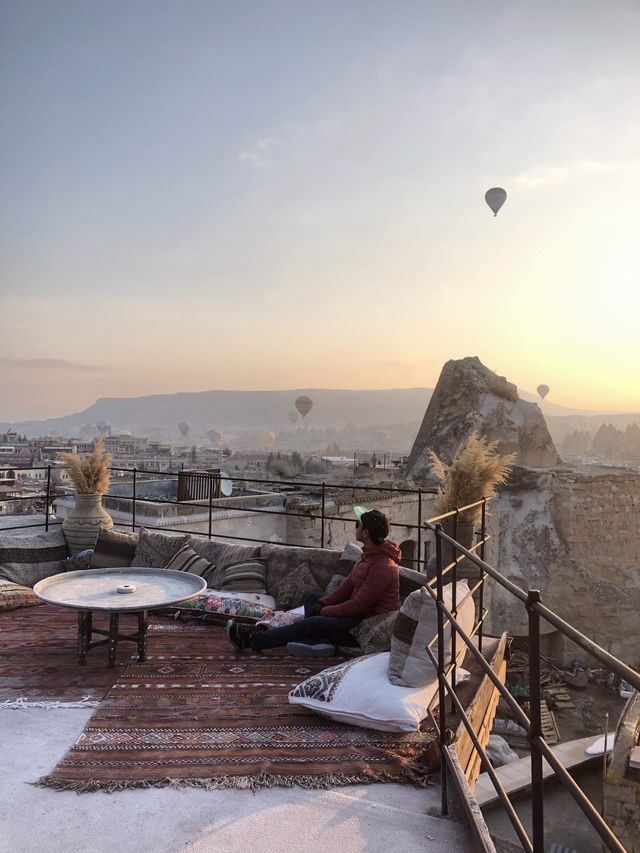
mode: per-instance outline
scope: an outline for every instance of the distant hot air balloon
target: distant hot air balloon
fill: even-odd
[[[295,407],[302,417],[305,418],[308,413],[309,413],[313,406],[313,401],[310,397],[305,395],[300,395],[295,401]]]
[[[297,422],[299,418],[299,416],[297,412],[293,410],[288,413],[288,417],[291,423],[293,424]]]
[[[548,385],[542,384],[537,387],[537,392],[542,400],[543,399],[544,399],[549,392],[550,389]]]
[[[276,438],[275,434],[270,431],[265,431],[260,434],[259,439],[261,446],[265,449],[269,449],[273,444]]]
[[[221,441],[223,437],[222,433],[214,429],[208,429],[206,433],[212,444],[216,445]]]
[[[99,431],[103,435],[107,433],[111,426],[109,422],[103,419],[97,423],[97,427]]]
[[[182,437],[186,437],[190,430],[190,424],[186,422],[180,422],[178,425],[178,429],[182,436]]]
[[[505,202],[507,197],[507,193],[503,188],[497,187],[492,187],[485,194],[485,200],[496,217],[498,212]]]

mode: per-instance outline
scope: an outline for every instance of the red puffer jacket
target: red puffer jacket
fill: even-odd
[[[399,576],[397,563],[401,558],[401,551],[397,544],[387,540],[380,545],[368,547],[354,566],[353,570],[340,586],[332,593],[319,599],[319,603],[323,605],[320,615],[339,617],[365,617],[397,610],[399,606]]]

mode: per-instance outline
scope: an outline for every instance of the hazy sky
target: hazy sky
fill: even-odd
[[[0,250],[1,254],[0,421],[66,414],[90,405],[97,397],[222,388],[397,387],[434,385],[445,360],[473,354],[524,389],[550,384],[549,401],[580,407],[640,411],[640,255],[638,229],[640,186],[640,4],[635,1],[386,2],[342,0],[276,2],[3,0],[0,4]],[[496,220],[483,202],[484,191],[493,184],[506,187],[510,197]]]

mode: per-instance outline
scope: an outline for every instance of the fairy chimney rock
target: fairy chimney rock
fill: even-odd
[[[477,357],[467,357],[459,360],[450,360],[444,366],[412,448],[407,466],[406,476],[417,481],[422,481],[429,476],[430,464],[427,451],[432,450],[446,463],[450,462],[459,444],[475,430],[492,441],[498,440],[500,453],[517,452],[516,465],[549,468],[561,461],[557,453],[542,413],[537,404],[520,399],[515,385],[485,367]]]

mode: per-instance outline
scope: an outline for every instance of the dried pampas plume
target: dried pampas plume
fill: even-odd
[[[104,438],[99,438],[96,442],[93,452],[89,456],[81,457],[76,453],[62,452],[57,454],[58,458],[68,469],[72,483],[77,494],[104,494],[108,491],[110,479],[109,466],[111,455],[104,450]]]
[[[443,485],[437,492],[434,504],[436,511],[443,514],[451,511],[456,507],[463,507],[492,496],[496,486],[507,481],[517,454],[515,453],[501,455],[497,453],[498,441],[490,442],[475,431],[458,448],[450,465],[445,465],[433,451],[429,451],[432,470],[437,478]],[[460,513],[460,521],[475,523],[481,516],[481,506]]]

